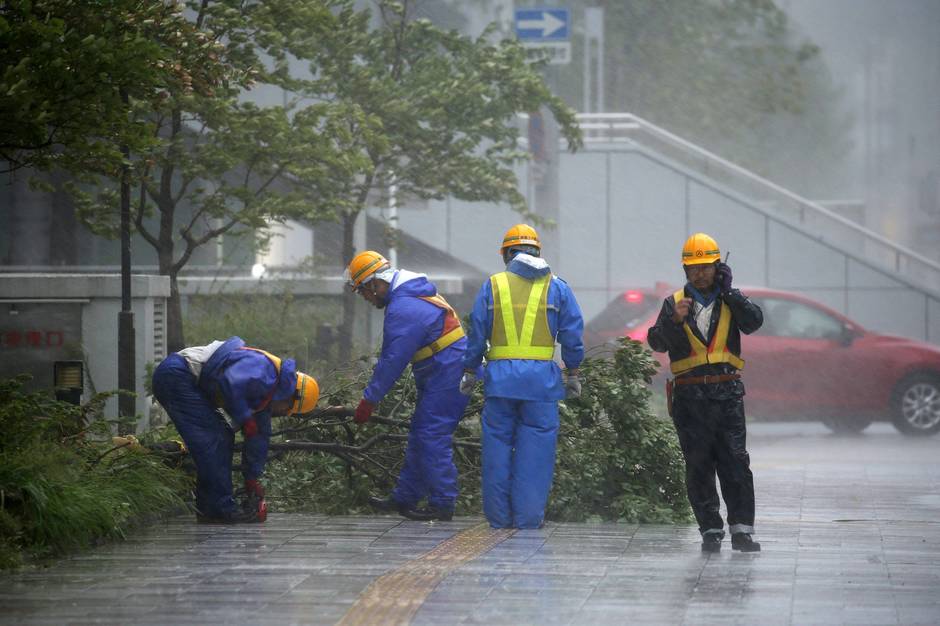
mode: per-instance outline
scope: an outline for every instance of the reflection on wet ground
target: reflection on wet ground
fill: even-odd
[[[331,624],[363,614],[371,622],[403,613],[382,609],[418,600],[406,613],[414,624],[747,624],[940,624],[940,438],[914,440],[895,433],[888,425],[876,424],[859,436],[837,437],[815,424],[752,424],[750,446],[758,499],[758,535],[765,551],[758,554],[733,553],[726,541],[720,554],[702,556],[695,527],[618,524],[548,524],[542,529],[487,539],[480,534],[480,518],[463,518],[447,523],[418,523],[391,517],[336,517],[272,514],[264,527],[196,526],[187,516],[134,534],[129,540],[83,553],[44,569],[0,577],[0,622],[23,624],[103,623],[168,624]],[[398,582],[383,593],[363,593],[385,575]],[[417,590],[401,572],[412,572],[425,588]],[[470,536],[476,544],[466,555],[455,546],[466,545]]]

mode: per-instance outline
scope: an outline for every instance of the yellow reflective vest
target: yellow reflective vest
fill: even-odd
[[[490,335],[490,347],[487,353],[487,360],[513,359],[553,360],[555,340],[549,326],[547,313],[548,307],[547,303],[551,274],[547,274],[533,282],[514,273],[506,271],[493,275],[490,279],[494,303],[493,324]]]
[[[725,303],[721,302],[718,325],[708,347],[694,334],[687,320],[682,323],[691,347],[691,354],[687,357],[676,361],[672,361],[670,365],[672,373],[677,376],[704,364],[728,363],[740,370],[744,367],[744,361],[728,349],[727,343],[732,317],[731,310]],[[685,296],[684,289],[680,289],[673,294],[674,306]]]

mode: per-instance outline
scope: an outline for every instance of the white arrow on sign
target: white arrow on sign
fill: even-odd
[[[520,20],[518,23],[518,30],[542,30],[542,37],[547,37],[565,26],[565,22],[557,18],[550,13],[542,13],[542,19],[538,20]]]

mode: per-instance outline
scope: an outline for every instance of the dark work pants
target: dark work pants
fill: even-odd
[[[686,480],[688,497],[702,534],[724,534],[719,508],[720,504],[715,479],[717,473],[728,514],[729,532],[753,533],[755,506],[753,476],[749,466],[749,457],[746,447],[746,430],[743,397],[737,397],[721,400],[681,398],[676,396],[673,407],[673,418],[686,464]]]

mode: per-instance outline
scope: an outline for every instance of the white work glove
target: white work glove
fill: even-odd
[[[580,397],[582,392],[582,387],[578,372],[569,372],[566,378],[565,383],[566,399],[572,399]]]
[[[473,372],[464,372],[459,385],[459,390],[461,394],[469,396],[472,392],[475,385],[478,379],[477,375]]]

